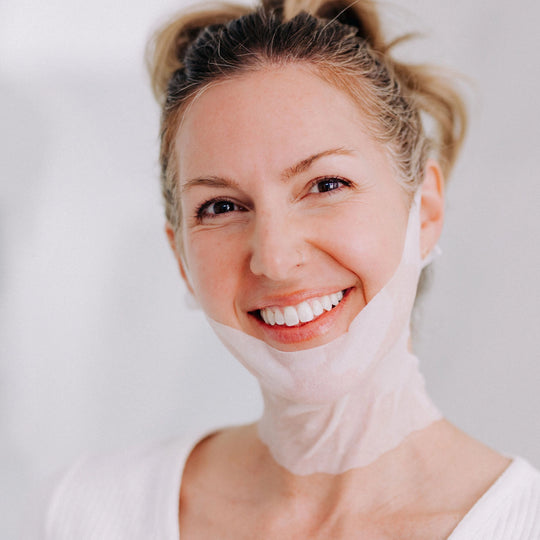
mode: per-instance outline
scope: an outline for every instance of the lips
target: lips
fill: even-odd
[[[344,296],[345,291],[341,290],[331,294],[315,297],[305,300],[296,305],[282,306],[272,306],[259,309],[257,313],[264,323],[271,326],[286,326],[290,327],[313,321],[325,313],[331,310],[340,303]]]

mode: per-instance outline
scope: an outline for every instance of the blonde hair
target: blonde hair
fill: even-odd
[[[406,190],[412,194],[421,183],[427,158],[431,155],[440,163],[444,176],[449,177],[465,135],[467,117],[464,102],[449,78],[436,68],[401,63],[391,56],[393,46],[407,37],[386,43],[375,3],[371,0],[264,0],[258,7],[221,3],[186,11],[173,19],[156,33],[149,45],[147,59],[154,93],[162,108],[160,161],[162,190],[167,220],[176,231],[181,223],[180,202],[177,196],[176,159],[173,143],[183,112],[194,97],[212,82],[269,66],[295,62],[310,66],[322,79],[338,88],[347,91],[357,102],[365,114],[371,134],[385,145]],[[434,128],[428,134],[425,123]]]

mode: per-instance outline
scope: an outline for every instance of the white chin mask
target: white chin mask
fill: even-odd
[[[388,451],[397,447],[410,433],[424,428],[442,417],[426,393],[424,380],[418,368],[418,360],[409,350],[410,322],[420,271],[431,259],[421,260],[419,234],[419,192],[411,206],[402,258],[392,278],[372,299],[353,320],[345,334],[322,346],[290,352],[279,351],[258,339],[210,319],[209,323],[226,347],[259,381],[264,401],[264,412],[258,423],[258,435],[278,464],[297,475],[320,473],[339,474],[353,468],[366,466]]]

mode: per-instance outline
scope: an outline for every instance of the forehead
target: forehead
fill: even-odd
[[[332,148],[344,147],[353,149],[369,160],[385,157],[384,150],[369,134],[366,120],[359,107],[346,92],[341,91],[327,83],[306,67],[299,65],[287,65],[252,72],[208,86],[187,108],[178,131],[175,147],[178,157],[180,183],[187,178],[204,174],[237,175],[239,170],[251,174],[278,173],[303,157]]]

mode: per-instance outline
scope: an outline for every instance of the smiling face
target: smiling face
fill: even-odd
[[[294,350],[322,345],[346,332],[352,320],[391,278],[401,258],[410,203],[382,146],[369,135],[361,111],[348,95],[327,84],[306,68],[294,65],[251,73],[208,87],[188,108],[177,135],[176,146],[182,215],[181,229],[167,231],[182,267],[178,245],[182,244],[184,264],[193,293],[210,318],[258,338],[281,350]]]

